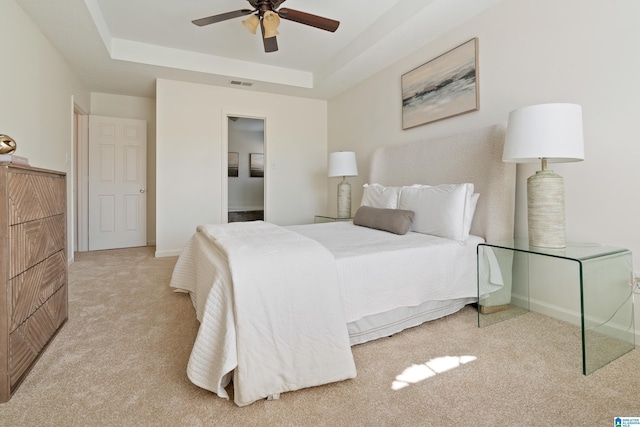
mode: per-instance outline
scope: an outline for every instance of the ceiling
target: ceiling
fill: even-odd
[[[235,131],[258,132],[264,132],[264,120],[260,119],[241,117],[229,117],[228,124],[228,128],[229,132]]]
[[[281,6],[341,21],[340,27],[333,33],[283,19],[278,30],[279,51],[265,54],[259,35],[252,34],[242,26],[242,17],[202,27],[192,24],[191,20],[241,9],[252,9],[246,0],[65,0],[61,1],[15,0],[68,62],[89,91],[155,98],[155,79],[161,78],[322,99],[331,98],[476,15],[501,0],[288,0]]]

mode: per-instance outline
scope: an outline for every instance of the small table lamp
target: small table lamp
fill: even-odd
[[[529,245],[550,248],[566,248],[564,192],[563,178],[547,168],[547,162],[569,162],[584,160],[584,150],[582,120],[582,109],[580,105],[562,103],[533,105],[512,111],[509,115],[503,158],[504,162],[531,163],[541,161],[541,170],[527,179],[528,228]]]
[[[351,218],[351,186],[346,180],[346,176],[358,176],[356,157],[354,152],[335,152],[329,154],[328,171],[328,177],[343,176],[342,181],[338,184],[337,191],[337,202],[338,218]]]

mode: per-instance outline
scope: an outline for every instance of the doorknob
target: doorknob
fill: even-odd
[[[146,189],[140,189],[140,193],[145,193],[146,191]]]

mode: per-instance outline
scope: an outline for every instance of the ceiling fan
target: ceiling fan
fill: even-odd
[[[335,32],[341,22],[308,13],[286,8],[278,9],[281,4],[287,0],[247,0],[253,9],[242,9],[198,19],[192,21],[192,23],[199,26],[203,26],[247,15],[252,15],[242,21],[243,25],[251,32],[255,34],[258,26],[262,27],[261,28],[265,53],[278,51],[278,47],[276,36],[278,33],[277,29],[280,23],[280,18],[300,23],[331,32]]]

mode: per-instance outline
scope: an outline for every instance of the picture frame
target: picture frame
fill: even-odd
[[[250,153],[250,177],[257,177],[264,178],[264,153]]]
[[[479,109],[478,46],[478,38],[473,38],[418,67],[402,75],[401,79],[402,95],[402,126],[403,130],[477,110]]]
[[[239,175],[239,153],[237,152],[228,152],[228,177],[238,177]]]

